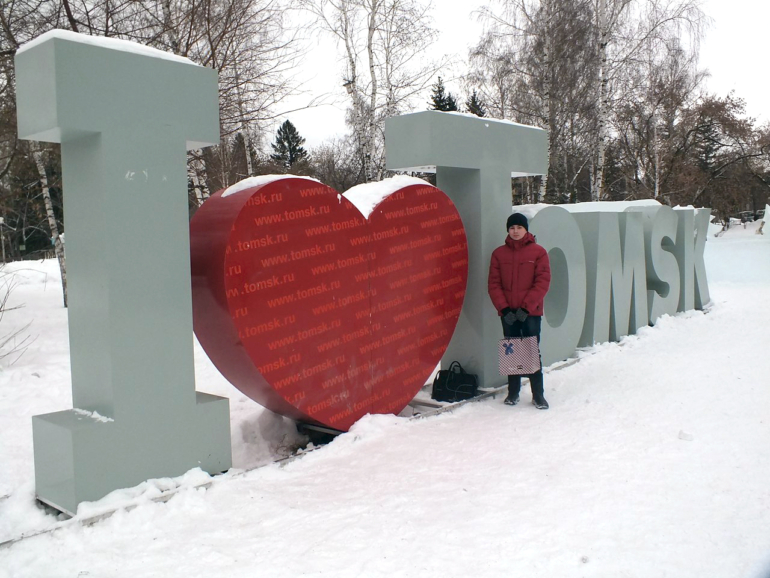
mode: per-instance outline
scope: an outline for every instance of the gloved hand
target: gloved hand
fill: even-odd
[[[524,322],[527,318],[529,314],[529,313],[526,309],[522,308],[518,308],[514,315],[515,315],[515,319],[521,322]]]
[[[503,319],[506,324],[511,325],[516,321],[516,316],[514,312],[509,308],[507,307],[501,310],[501,315]]]

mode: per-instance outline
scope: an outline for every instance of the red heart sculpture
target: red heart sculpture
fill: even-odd
[[[191,220],[191,238],[194,330],[201,344],[220,372],[242,392],[276,413],[345,431],[366,413],[398,413],[410,402],[436,367],[447,347],[462,307],[467,278],[467,241],[459,214],[450,199],[438,189],[426,183],[406,185],[383,199],[366,219],[352,203],[331,188],[311,180],[289,176],[225,195],[222,190],[206,201]]]

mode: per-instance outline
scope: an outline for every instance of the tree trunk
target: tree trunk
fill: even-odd
[[[654,198],[657,200],[660,194],[660,151],[658,135],[658,123],[657,114],[653,114],[653,135],[654,157],[655,168],[654,181]]]
[[[607,51],[609,40],[609,27],[607,7],[607,0],[599,0],[597,13],[599,40],[598,52],[599,62],[597,100],[597,129],[596,158],[592,190],[592,200],[599,201],[603,198],[603,175],[605,159],[609,109],[608,104],[608,86]]]
[[[240,77],[237,66],[235,67],[236,89],[236,94],[240,116],[240,126],[241,124],[240,133],[244,143],[244,149],[246,168],[246,177],[250,177],[254,174],[252,161],[250,153],[252,146],[247,124],[245,120],[246,116],[240,84]]]
[[[206,168],[202,153],[202,149],[198,149],[188,152],[188,160],[187,167],[188,177],[192,183],[197,206],[200,206],[204,201],[210,197],[210,191],[206,182]]]
[[[355,141],[362,157],[364,179],[367,180],[370,173],[370,160],[368,156],[368,145],[364,105],[359,91],[357,75],[356,56],[353,34],[351,29],[350,14],[351,6],[343,1],[338,8],[339,12],[339,30],[337,34],[344,41],[347,60],[348,74],[343,86],[351,97],[352,105],[352,129]]]
[[[366,181],[368,182],[377,180],[375,161],[375,151],[376,147],[375,130],[375,113],[377,101],[377,95],[378,87],[375,66],[373,42],[377,24],[377,18],[379,7],[379,0],[371,0],[369,7],[370,11],[368,21],[367,52],[370,74],[370,81],[371,83],[369,108],[367,112],[365,154],[368,161],[368,170],[366,176]]]
[[[63,0],[63,5],[65,9],[66,16],[71,28],[74,32],[78,33],[80,32],[75,18],[74,17],[68,0]]]
[[[63,299],[64,307],[67,307],[68,301],[67,287],[66,266],[64,246],[60,235],[58,226],[53,209],[45,166],[42,156],[42,152],[37,143],[32,142],[30,145],[40,181],[45,205],[47,218],[53,241],[56,256],[59,263],[62,281]]]
[[[555,133],[555,108],[552,103],[553,93],[554,64],[553,55],[553,7],[552,0],[544,0],[543,5],[545,9],[546,22],[543,46],[545,69],[544,86],[545,90],[544,101],[544,115],[548,132],[547,155],[547,165],[545,174],[541,178],[537,202],[541,203],[545,202],[549,184],[549,175],[551,164],[551,156],[554,149],[552,140]]]
[[[173,53],[179,55],[180,53],[180,44],[176,29],[172,19],[171,8],[171,0],[162,0],[162,7],[164,22],[165,33],[167,37],[170,46]]]

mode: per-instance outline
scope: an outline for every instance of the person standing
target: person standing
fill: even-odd
[[[491,258],[488,280],[488,293],[501,319],[504,337],[519,337],[536,336],[539,344],[545,296],[549,289],[551,277],[548,253],[543,247],[537,244],[535,238],[528,230],[528,221],[525,215],[515,212],[507,219],[506,228],[508,232],[504,244],[493,251]],[[532,402],[539,409],[548,409],[549,405],[544,396],[544,389],[542,363],[540,369],[529,377],[532,393]],[[521,375],[508,375],[508,394],[504,403],[508,405],[516,405],[519,401],[521,382]]]

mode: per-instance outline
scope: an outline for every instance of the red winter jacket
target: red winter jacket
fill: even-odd
[[[520,307],[526,309],[530,315],[542,316],[544,299],[550,285],[551,274],[548,253],[543,247],[537,244],[532,234],[528,232],[522,239],[515,241],[508,235],[504,245],[499,247],[492,253],[488,281],[488,293],[499,314],[507,306],[514,311]]]

